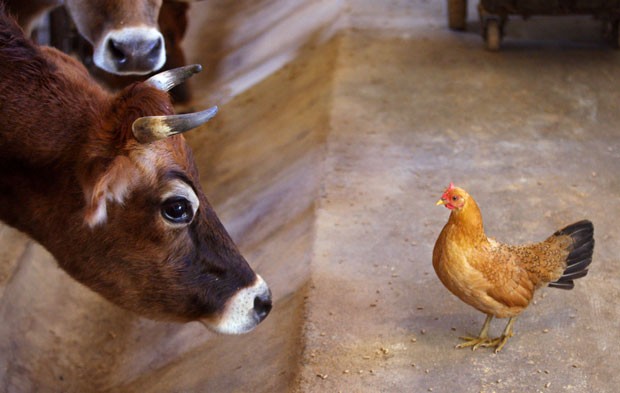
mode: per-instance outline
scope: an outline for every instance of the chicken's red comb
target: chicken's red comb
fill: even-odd
[[[449,191],[453,190],[455,187],[453,183],[454,182],[450,182],[450,183],[448,187],[444,192],[442,196],[442,198],[447,199],[447,195]]]

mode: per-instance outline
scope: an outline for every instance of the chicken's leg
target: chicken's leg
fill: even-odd
[[[496,348],[494,352],[497,353],[501,350],[508,340],[509,338],[513,336],[512,326],[514,323],[516,319],[516,317],[511,317],[508,322],[501,336],[497,339],[495,340],[499,340],[495,347]]]
[[[468,336],[459,338],[466,341],[465,343],[459,344],[455,347],[458,348],[472,347],[473,351],[480,347],[495,347],[495,353],[499,352],[513,334],[512,329],[516,317],[511,317],[508,322],[501,336],[497,338],[488,338],[488,330],[493,316],[488,313],[482,328],[478,337],[472,337]]]
[[[467,342],[459,344],[455,348],[461,348],[472,347],[472,350],[476,350],[479,346],[489,346],[487,345],[491,340],[488,336],[488,330],[491,322],[494,316],[488,313],[478,337],[466,336],[459,338]]]

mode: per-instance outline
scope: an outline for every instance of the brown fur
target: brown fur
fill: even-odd
[[[19,0],[4,0],[8,11],[15,16],[28,35],[30,35],[37,20],[43,13],[64,4],[71,18],[75,23],[80,34],[91,44],[97,43],[108,30],[134,25],[139,25],[156,28],[161,32],[165,40],[166,52],[166,63],[161,70],[166,70],[186,65],[186,60],[182,43],[188,24],[187,13],[190,5],[184,2],[160,0],[87,0],[33,0],[29,1]],[[134,82],[144,80],[146,76],[121,76],[109,73],[92,65],[90,71],[96,78],[112,88],[119,89]],[[188,103],[191,99],[191,94],[187,85],[182,85],[173,89],[172,94],[177,103]],[[77,55],[82,59],[92,57],[92,45],[80,43]]]
[[[40,15],[49,10],[64,4],[70,12],[82,35],[91,42],[96,42],[106,30],[128,25],[136,25],[141,24],[153,27],[157,26],[157,17],[163,0],[139,0],[133,1],[117,0],[3,0],[9,13],[17,16],[18,21],[28,34],[32,31],[33,24]]]
[[[108,93],[91,80],[81,63],[53,49],[36,47],[25,38],[17,25],[5,15],[0,4],[0,220],[27,233],[49,250],[63,269],[76,279],[120,306],[149,317],[184,321],[217,316],[229,298],[242,288],[252,284],[256,277],[223,227],[203,194],[191,152],[181,135],[148,144],[138,144],[131,132],[131,125],[137,117],[172,114],[173,109],[167,94],[141,83],[131,85],[117,94]],[[192,223],[187,227],[172,229],[164,224],[160,214],[162,190],[171,179],[180,179],[193,188],[200,201],[200,206]],[[107,218],[103,224],[90,227],[87,223],[89,215],[101,202],[107,207]]]
[[[190,5],[184,2],[170,1],[163,1],[158,18],[159,31],[163,34],[166,48],[166,62],[161,70],[167,70],[183,66],[187,64],[185,54],[182,46],[182,42],[186,32],[188,24],[188,17],[187,15]],[[134,82],[144,80],[145,76],[123,76],[111,74],[92,66],[89,70],[97,79],[113,89],[120,89]],[[192,97],[190,89],[186,83],[172,88],[171,93],[175,103],[186,103],[190,102]],[[92,56],[92,48],[85,47],[86,52],[78,53],[79,58],[86,58]]]

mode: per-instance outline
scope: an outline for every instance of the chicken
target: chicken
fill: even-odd
[[[465,303],[488,315],[478,337],[460,337],[466,341],[456,348],[470,347],[474,350],[480,347],[492,347],[498,353],[513,334],[512,328],[516,318],[529,304],[536,289],[546,285],[563,289],[573,289],[573,280],[585,276],[592,259],[594,243],[592,222],[586,220],[580,221],[561,229],[540,243],[518,246],[503,244],[487,237],[484,231],[481,213],[477,204],[467,192],[451,183],[437,203],[451,210],[450,218],[438,237],[433,252],[433,267],[444,286]],[[489,338],[488,329],[493,318],[510,318],[501,336],[497,338]]]

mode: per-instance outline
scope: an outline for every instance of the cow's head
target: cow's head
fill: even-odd
[[[95,65],[108,72],[119,75],[146,74],[157,70],[164,65],[166,58],[166,52],[164,39],[158,28],[158,15],[163,0],[65,0],[65,4],[69,11],[80,33],[92,44],[94,49],[93,58]]]
[[[68,268],[74,276],[118,305],[153,318],[184,321],[199,320],[217,332],[234,334],[248,332],[264,319],[271,309],[271,295],[268,286],[249,266],[218,219],[203,193],[194,161],[189,147],[180,133],[198,126],[212,117],[218,108],[213,108],[197,113],[174,115],[168,94],[164,92],[199,70],[199,66],[193,65],[161,73],[144,82],[129,86],[115,96],[109,113],[102,116],[101,124],[84,150],[86,166],[82,172],[80,181],[86,200],[84,215],[84,230],[90,238],[87,263]]]

